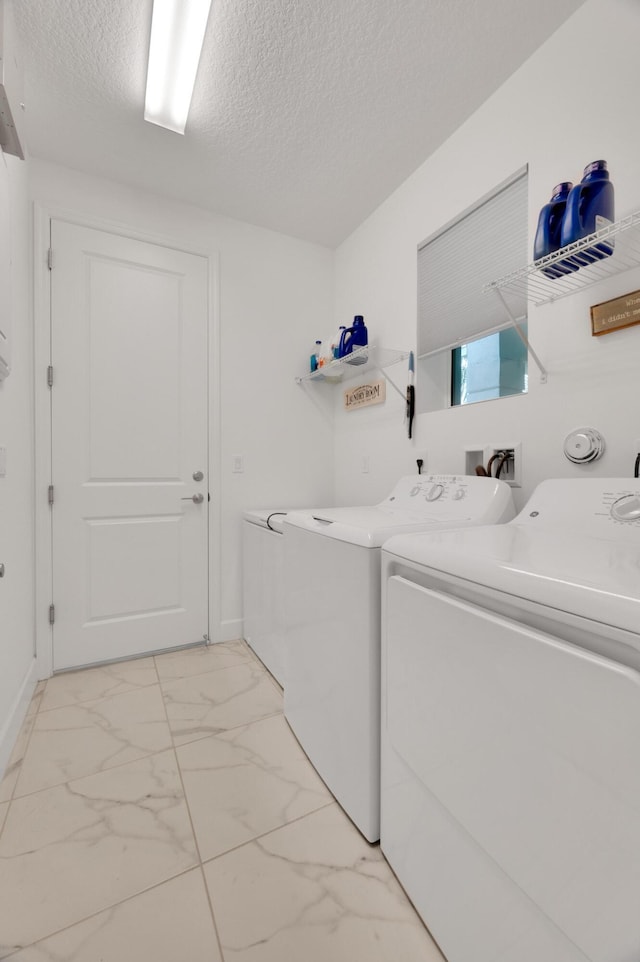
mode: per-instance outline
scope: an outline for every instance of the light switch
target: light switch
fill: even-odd
[[[7,450],[5,446],[0,446],[0,478],[4,478],[6,475],[6,470]]]

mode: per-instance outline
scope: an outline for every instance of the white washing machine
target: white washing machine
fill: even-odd
[[[640,482],[635,479],[548,480],[538,487],[523,511],[510,524],[390,539],[383,550],[381,845],[385,855],[449,962],[629,962],[640,959]]]
[[[244,638],[278,682],[284,688],[284,560],[283,521],[287,511],[261,509],[244,512],[243,531],[243,612]]]
[[[285,717],[314,766],[345,811],[369,842],[379,839],[380,622],[380,547],[388,537],[399,532],[503,522],[515,515],[510,486],[494,479],[447,475],[413,476],[402,478],[388,497],[376,506],[322,509],[289,513],[285,521],[285,567],[287,626]]]

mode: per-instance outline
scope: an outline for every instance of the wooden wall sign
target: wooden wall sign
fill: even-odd
[[[597,336],[638,324],[640,324],[640,291],[636,291],[629,294],[592,306],[590,310],[591,314],[592,335]]]
[[[360,408],[377,404],[384,403],[386,399],[386,381],[381,379],[344,390],[344,406],[345,410],[350,411]]]

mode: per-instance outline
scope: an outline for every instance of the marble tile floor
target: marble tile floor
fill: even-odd
[[[58,675],[38,686],[0,789],[0,958],[20,962],[371,962],[442,962],[442,958],[376,846],[368,845],[342,812],[305,757],[283,718],[282,691],[244,642],[233,642]]]

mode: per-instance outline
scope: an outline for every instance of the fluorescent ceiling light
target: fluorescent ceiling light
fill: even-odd
[[[184,134],[211,4],[211,0],[154,0],[151,31],[144,120],[162,126],[178,133]]]

